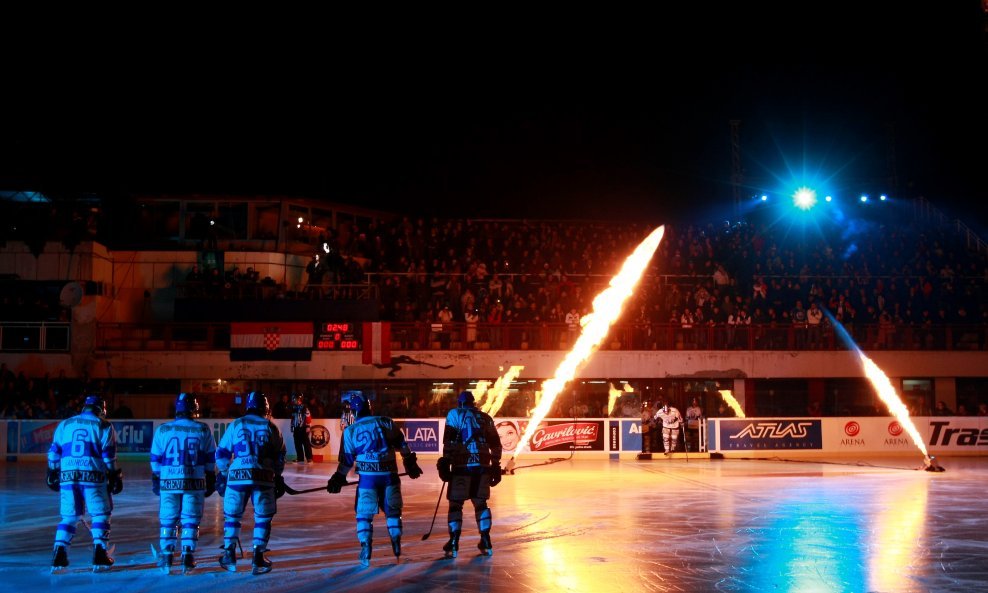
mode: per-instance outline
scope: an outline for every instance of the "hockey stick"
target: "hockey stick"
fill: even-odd
[[[327,486],[323,486],[315,487],[303,490],[297,490],[293,488],[286,483],[285,486],[285,492],[290,495],[298,495],[321,491],[327,491]],[[344,486],[350,486],[358,484],[360,481],[352,481],[344,483]],[[396,474],[399,476],[408,476],[407,472]]]
[[[688,454],[689,444],[686,435],[685,430],[685,426],[681,424],[681,433],[683,437],[685,459],[688,464]]]
[[[433,519],[428,532],[421,537],[423,541],[427,539],[431,536],[437,515],[439,506],[442,499],[443,492],[446,486],[446,482],[444,481],[441,488],[434,513]]]

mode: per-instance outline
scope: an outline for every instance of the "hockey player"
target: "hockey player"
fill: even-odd
[[[683,419],[678,409],[670,405],[666,402],[658,408],[654,417],[657,422],[661,421],[662,438],[664,449],[664,454],[667,456],[676,450],[679,434]]]
[[[362,566],[369,566],[372,553],[373,518],[381,508],[384,512],[394,555],[399,559],[401,552],[402,520],[401,515],[403,504],[395,452],[401,453],[405,470],[410,479],[416,479],[423,474],[417,463],[417,455],[411,451],[402,433],[391,418],[373,415],[370,403],[362,393],[353,393],[350,398],[350,407],[354,414],[354,420],[344,431],[340,448],[338,468],[327,484],[327,490],[331,493],[339,493],[347,482],[345,477],[355,465],[359,477],[355,497],[355,508],[357,537],[361,547],[359,559]]]
[[[291,410],[291,422],[290,426],[293,438],[296,454],[296,459],[298,463],[312,463],[313,459],[312,448],[309,435],[312,420],[310,411],[303,401],[302,394],[294,393],[291,400],[292,405]]]
[[[490,489],[501,481],[500,461],[502,453],[502,446],[493,419],[487,414],[476,408],[474,395],[469,391],[462,391],[458,397],[458,407],[448,411],[443,438],[443,454],[436,463],[441,480],[448,483],[447,498],[449,502],[447,518],[450,538],[443,548],[447,558],[456,558],[463,521],[463,506],[466,499],[471,499],[480,536],[478,547],[482,554],[489,556],[493,554],[490,532],[492,525],[492,514],[487,502],[490,497]]]
[[[107,405],[100,395],[88,395],[84,401],[82,413],[62,421],[56,428],[48,455],[47,485],[53,490],[60,492],[60,522],[57,527],[51,571],[55,572],[68,566],[68,549],[76,532],[76,525],[86,510],[91,515],[91,530],[94,548],[92,562],[92,572],[108,571],[114,562],[107,552],[112,508],[112,495],[119,494],[123,488],[121,469],[116,467],[117,436],[110,422],[105,419]]]
[[[285,483],[282,475],[285,463],[286,448],[282,434],[276,425],[268,419],[270,410],[267,398],[262,393],[250,392],[247,398],[245,415],[233,421],[227,428],[216,451],[217,479],[216,490],[224,499],[224,551],[219,560],[222,567],[231,572],[236,572],[236,550],[240,543],[241,520],[249,500],[253,503],[254,517],[252,575],[269,573],[273,563],[264,557],[270,536],[272,520],[277,510],[275,500],[285,494]]]
[[[197,546],[199,527],[203,516],[204,498],[215,492],[216,476],[214,471],[216,447],[212,432],[206,424],[198,421],[200,407],[196,394],[180,392],[175,403],[175,420],[161,425],[155,431],[150,453],[153,493],[160,496],[159,514],[160,524],[160,547],[155,564],[166,574],[170,571],[177,542],[176,525],[180,525],[182,573],[187,573],[197,566],[194,557]]]

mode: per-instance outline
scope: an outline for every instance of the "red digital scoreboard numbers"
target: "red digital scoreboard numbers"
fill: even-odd
[[[316,350],[327,351],[346,351],[361,350],[361,345],[356,324],[350,323],[326,322],[317,324],[315,347]]]

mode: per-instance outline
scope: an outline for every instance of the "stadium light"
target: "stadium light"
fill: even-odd
[[[805,211],[813,207],[817,202],[816,192],[813,190],[804,186],[799,188],[793,195],[793,204],[798,208]]]
[[[868,196],[863,194],[863,195],[860,196],[860,200],[862,203],[866,203],[868,200],[869,199]]]

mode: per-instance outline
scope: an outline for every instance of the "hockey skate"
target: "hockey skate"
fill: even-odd
[[[482,555],[493,556],[493,549],[491,540],[489,530],[481,531],[480,538],[480,542],[478,543],[478,547]]]
[[[66,546],[56,544],[54,548],[51,569],[51,573],[56,573],[68,567],[69,563]]]
[[[197,565],[194,558],[194,554],[190,546],[185,546],[181,555],[182,573],[186,574],[195,569]]]
[[[218,560],[221,567],[230,572],[236,572],[236,543],[230,543],[229,545],[223,548],[223,553]]]
[[[272,562],[264,557],[265,548],[262,546],[255,546],[253,550],[252,571],[252,575],[266,574],[272,570]]]
[[[156,565],[161,572],[165,574],[169,574],[173,561],[173,551],[171,547],[163,548],[160,552],[154,549],[152,544],[152,553],[154,556]]]
[[[442,547],[446,558],[456,558],[458,553],[458,547],[460,535],[459,531],[451,532],[449,541]]]
[[[391,544],[394,556],[396,557],[396,559],[400,558],[401,552],[401,536],[400,535],[396,536],[391,536]]]
[[[92,568],[93,572],[105,572],[110,570],[114,562],[114,561],[108,554],[106,548],[99,544],[95,544],[93,553]]]
[[[361,548],[359,556],[359,560],[361,565],[365,567],[369,567],[372,553],[372,546],[371,542],[361,542]]]

